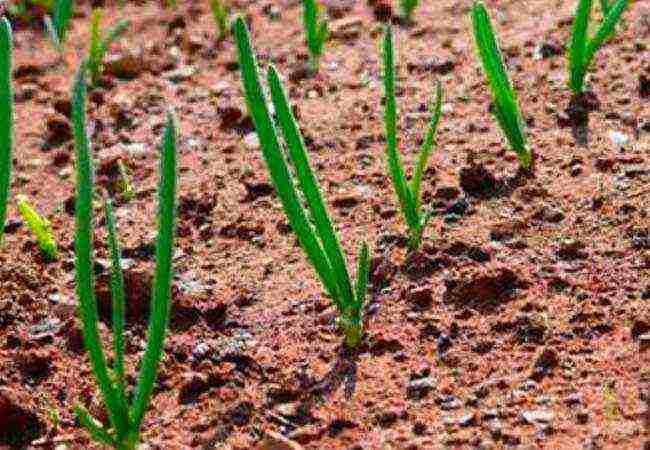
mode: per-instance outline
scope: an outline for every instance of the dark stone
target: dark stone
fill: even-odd
[[[475,197],[486,198],[494,196],[497,192],[499,184],[497,180],[482,164],[480,165],[473,164],[468,167],[461,168],[460,173],[460,186],[467,194]]]
[[[0,387],[0,444],[18,448],[27,448],[32,441],[43,435],[46,431],[46,425],[35,413],[28,410],[28,405],[31,403],[28,398],[23,398],[15,391],[7,387]]]

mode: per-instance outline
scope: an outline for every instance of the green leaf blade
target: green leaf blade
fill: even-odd
[[[73,89],[72,114],[77,169],[76,181],[75,224],[75,253],[76,291],[80,306],[80,310],[83,327],[84,344],[89,354],[92,369],[105,402],[111,422],[118,434],[126,433],[129,427],[127,411],[121,411],[117,393],[111,383],[97,325],[98,321],[98,314],[94,288],[92,199],[93,191],[90,150],[90,145],[86,131],[86,84],[85,75],[86,67],[82,64],[78,71]]]
[[[269,112],[259,78],[257,62],[253,52],[247,28],[243,20],[240,16],[236,21],[233,29],[235,39],[238,49],[240,66],[247,106],[255,124],[263,155],[270,173],[273,184],[292,228],[296,234],[300,243],[330,296],[336,304],[340,304],[340,297],[335,280],[332,268],[322,247],[315,237],[315,231],[307,219],[282,153],[275,128]]]
[[[112,447],[117,447],[117,444],[115,440],[90,413],[86,408],[81,405],[76,405],[75,412],[80,424],[88,431],[92,438],[96,441]]]
[[[589,18],[592,6],[592,0],[579,0],[574,20],[571,45],[569,53],[570,81],[570,87],[575,94],[582,92],[587,65],[586,60]]]
[[[111,283],[112,307],[112,325],[114,360],[114,370],[117,381],[116,391],[122,411],[128,411],[126,396],[124,357],[125,305],[124,282],[120,255],[121,251],[117,236],[112,203],[110,199],[105,200],[105,214],[108,233],[108,240],[111,259],[110,279]]]
[[[620,20],[629,3],[629,0],[619,0],[610,8],[596,34],[591,40],[587,46],[584,57],[584,62],[585,68],[590,65],[597,51],[601,48],[605,41],[615,33],[616,26]]]
[[[420,199],[422,178],[427,166],[431,151],[435,145],[435,139],[438,125],[442,115],[442,85],[438,81],[436,89],[436,99],[432,117],[423,143],[421,149],[417,165],[412,179],[410,188],[412,195],[416,202],[417,209],[420,209],[421,197]]]
[[[476,46],[492,91],[495,109],[495,114],[500,125],[513,150],[518,154],[520,163],[524,168],[529,169],[532,164],[532,155],[528,146],[520,110],[518,104],[517,97],[508,77],[487,10],[482,2],[475,2],[472,11],[473,26]]]
[[[0,244],[2,240],[6,218],[6,210],[11,184],[12,161],[14,134],[14,97],[12,81],[12,66],[13,42],[10,22],[4,17],[0,21]]]
[[[173,114],[169,112],[167,118],[163,140],[161,160],[161,172],[159,185],[158,218],[159,225],[156,250],[156,264],[153,291],[151,301],[151,314],[149,324],[147,346],[140,367],[140,373],[135,396],[131,410],[132,432],[138,433],[150,402],[157,374],[159,363],[162,357],[171,307],[171,284],[173,275],[172,266],[176,217],[177,161],[177,128]]]
[[[74,11],[74,0],[56,0],[54,14],[52,20],[53,26],[56,33],[58,42],[62,45],[66,40],[70,21]]]
[[[328,260],[333,270],[341,300],[344,304],[353,302],[353,294],[350,279],[341,246],[324,203],[316,178],[310,167],[308,157],[300,131],[287,100],[282,84],[276,70],[272,66],[268,72],[268,79],[272,100],[280,127],[287,143],[291,159],[295,168],[300,188],[305,196],[308,207],[316,226],[316,230]]]
[[[303,23],[305,28],[307,45],[310,55],[311,62],[313,71],[317,70],[320,57],[322,56],[325,44],[329,35],[328,27],[326,21],[319,22],[319,15],[318,6],[315,0],[303,0]]]
[[[419,225],[419,218],[415,202],[408,185],[397,147],[397,110],[395,94],[394,52],[392,38],[392,29],[386,25],[383,42],[384,86],[385,101],[384,116],[386,135],[386,154],[389,170],[395,191],[403,214],[410,230],[416,230]]]

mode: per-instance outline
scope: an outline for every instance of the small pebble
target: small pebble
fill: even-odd
[[[611,130],[609,134],[610,139],[615,146],[619,148],[625,147],[628,143],[629,143],[630,139],[627,135],[617,131]]]

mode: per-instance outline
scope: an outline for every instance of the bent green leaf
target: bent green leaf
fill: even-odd
[[[30,230],[35,234],[39,247],[43,254],[49,261],[55,261],[58,257],[58,247],[52,230],[51,223],[45,218],[40,215],[32,205],[28,202],[26,196],[18,195],[18,206],[19,212]]]
[[[488,13],[482,2],[475,2],[472,9],[472,15],[475,41],[479,55],[489,82],[493,97],[493,111],[502,130],[510,144],[511,148],[517,153],[521,166],[525,169],[530,169],[532,165],[532,154],[528,146],[521,115],[516,94],[509,80],[490,20]]]

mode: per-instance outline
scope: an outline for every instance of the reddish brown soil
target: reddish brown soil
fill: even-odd
[[[180,122],[180,204],[173,317],[157,389],[143,428],[143,440],[152,448],[286,449],[601,448],[648,449],[650,445],[650,350],[643,347],[643,335],[650,332],[650,238],[648,225],[650,164],[650,2],[634,1],[617,36],[599,52],[590,83],[600,105],[589,116],[587,144],[582,130],[572,134],[564,46],[569,40],[573,1],[488,2],[526,118],[531,146],[537,155],[535,177],[516,178],[517,162],[488,111],[490,95],[474,55],[467,1],[424,1],[413,27],[396,26],[402,147],[409,168],[428,119],[426,108],[437,79],[443,81],[445,113],[424,186],[426,203],[437,209],[422,253],[406,258],[404,230],[384,164],[379,43],[382,21],[391,16],[390,3],[331,0],[330,13],[338,22],[316,78],[304,79],[305,48],[298,1],[276,2],[238,2],[234,7],[248,13],[261,62],[273,61],[285,78],[317,172],[352,264],[359,240],[367,238],[374,248],[373,295],[368,308],[366,341],[358,353],[343,352],[333,310],[298,245],[272,192],[243,101],[232,41],[217,44],[206,1],[168,11],[155,4],[130,4],[105,15],[109,24],[127,16],[135,22],[109,59],[122,58],[123,65],[111,64],[103,86],[92,92],[89,111],[99,183],[114,191],[117,160],[130,169],[137,195],[117,208],[129,290],[128,356],[131,385],[144,347],[149,284],[153,265],[158,149],[166,107],[174,105]],[[57,262],[45,263],[12,203],[0,264],[0,446],[9,442],[8,428],[21,429],[16,447],[94,448],[71,411],[78,401],[105,418],[80,338],[73,278],[73,158],[67,114],[73,73],[88,44],[89,6],[84,4],[74,22],[66,55],[61,61],[38,28],[21,25],[15,30],[17,118],[14,194],[24,193],[52,221],[62,254]],[[105,229],[98,218],[97,246],[99,299],[107,306]],[[500,186],[497,192],[471,196],[472,174],[481,164]],[[624,133],[630,140],[621,149],[612,143],[610,131]]]

